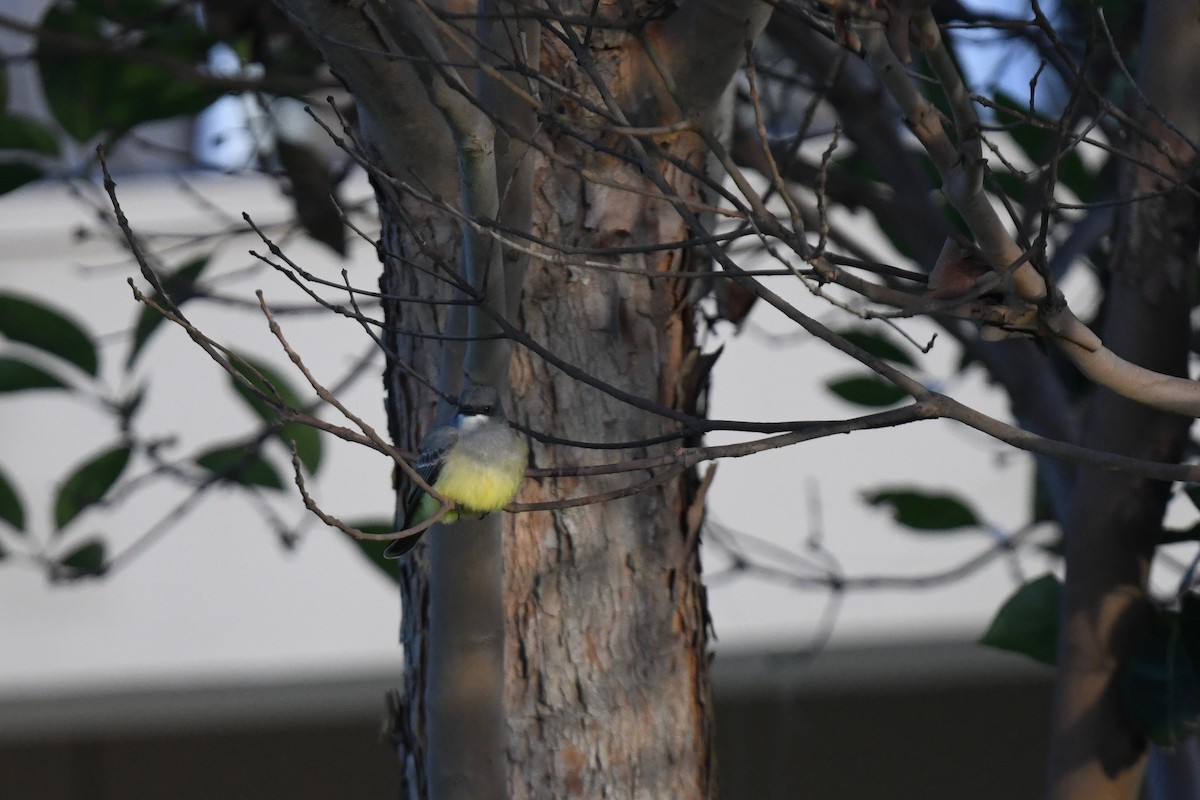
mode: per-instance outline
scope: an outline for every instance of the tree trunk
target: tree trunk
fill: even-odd
[[[1048,795],[1055,800],[1138,797],[1145,760],[1145,743],[1130,726],[1121,708],[1120,668],[1145,632],[1148,617],[1147,580],[1152,551],[1160,538],[1169,485],[1124,473],[1080,469],[1074,504],[1066,525],[1066,580],[1062,602],[1053,747]],[[1140,115],[1152,141],[1135,144],[1134,155],[1160,169],[1160,175],[1131,164],[1123,177],[1123,196],[1140,199],[1122,207],[1102,337],[1116,354],[1165,374],[1186,375],[1192,299],[1200,238],[1200,208],[1194,196],[1161,175],[1185,175],[1155,147],[1160,141],[1185,165],[1195,163],[1196,153],[1151,112]],[[1141,78],[1150,101],[1193,139],[1197,134],[1194,81],[1200,32],[1193,7],[1167,2],[1151,3],[1144,41],[1147,52]],[[1097,449],[1161,461],[1176,461],[1181,457],[1191,419],[1154,411],[1099,389],[1087,424],[1084,443]]]
[[[508,623],[506,668],[513,798],[706,798],[713,795],[710,704],[706,660],[706,613],[695,532],[687,529],[688,508],[695,499],[693,475],[685,474],[650,490],[604,504],[510,516],[505,563]],[[686,366],[694,349],[689,280],[651,278],[584,267],[566,267],[534,258],[526,280],[521,323],[528,334],[563,359],[623,391],[687,412],[696,411],[695,380]],[[669,204],[627,190],[657,191],[636,169],[557,130],[541,140],[560,160],[538,157],[534,201],[535,236],[564,245],[593,248],[638,246],[687,239],[689,231]],[[611,444],[649,439],[676,430],[679,424],[638,410],[576,380],[525,349],[518,349],[510,376],[520,423],[574,441]],[[597,494],[647,478],[639,472],[529,482],[519,501],[534,502]],[[678,443],[613,451],[554,445],[535,446],[531,463],[537,467],[599,464],[670,451]],[[697,260],[687,251],[598,257],[600,261],[649,273],[694,268]],[[585,80],[563,47],[549,47],[544,36],[542,71],[584,91]],[[695,137],[672,137],[663,139],[665,149],[700,170],[705,160]],[[675,168],[659,166],[661,173],[686,201],[699,198],[698,182]],[[614,50],[596,65],[603,74],[616,75],[620,51]],[[602,176],[603,184],[583,180],[581,172]],[[571,113],[581,124],[588,115],[577,107]],[[621,149],[617,136],[603,143]]]
[[[667,453],[697,437],[675,420],[625,404],[594,385],[599,383],[676,412],[700,413],[707,363],[696,348],[692,309],[707,283],[669,273],[703,268],[705,259],[690,250],[659,246],[699,235],[684,220],[695,220],[707,152],[702,136],[678,124],[709,125],[727,84],[770,15],[771,6],[756,0],[693,0],[663,17],[658,3],[601,6],[579,1],[547,8],[597,25],[542,22],[540,46],[528,28],[494,26],[495,10],[453,30],[425,15],[425,5],[330,4],[317,0],[288,0],[359,104],[380,206],[389,428],[396,445],[411,450],[433,420],[436,398],[419,380],[463,374],[446,341],[412,336],[446,331],[445,283],[429,274],[457,268],[460,240],[481,251],[492,211],[467,208],[473,185],[464,159],[494,153],[500,230],[511,242],[528,231],[544,259],[531,259],[515,325],[549,354],[519,345],[511,362],[508,416],[529,429],[581,445],[535,443],[531,466],[570,468]],[[509,795],[516,798],[708,798],[714,794],[711,708],[707,670],[707,616],[697,548],[703,503],[693,473],[677,471],[659,475],[649,489],[603,503],[507,516],[504,520],[505,701],[509,730]],[[440,777],[426,773],[433,702],[428,694],[432,632],[426,548],[423,542],[401,566],[406,682],[392,730],[404,768],[403,796],[422,799]],[[619,489],[648,479],[646,471],[527,481],[517,502],[557,501]],[[455,127],[456,111],[489,113],[498,133],[490,142]],[[434,581],[466,580],[449,561],[435,568]],[[442,201],[477,217],[472,227],[437,208]],[[510,190],[530,168],[534,171],[533,197]],[[538,241],[586,249],[588,265]],[[459,152],[447,152],[447,129],[435,122],[440,111],[451,124]],[[519,274],[522,248],[508,247],[503,258]],[[613,125],[661,130],[657,135],[616,133]],[[473,58],[492,64],[491,72],[455,66]],[[482,760],[467,747],[439,758]],[[530,77],[520,62],[533,57],[541,77]],[[589,376],[568,375],[556,358]],[[462,49],[482,36],[474,57]]]

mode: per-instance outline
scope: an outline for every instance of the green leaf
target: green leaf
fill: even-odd
[[[301,406],[300,397],[288,381],[272,367],[253,358],[238,354],[239,358],[231,359],[232,366],[259,392],[266,397],[293,407]],[[239,381],[230,376],[229,378],[235,390],[261,419],[272,422],[277,416],[275,409]]]
[[[399,582],[399,574],[396,560],[385,558],[383,554],[390,542],[384,541],[369,541],[355,539],[348,534],[344,534],[357,546],[362,554],[377,568],[390,579],[395,582]],[[372,521],[350,522],[346,524],[365,533],[378,534],[391,533],[397,529],[390,522],[379,520]]]
[[[0,520],[4,520],[18,532],[24,532],[25,519],[24,510],[20,498],[13,485],[4,473],[0,470]]]
[[[1078,197],[1087,198],[1095,195],[1097,187],[1097,178],[1084,162],[1077,149],[1073,149],[1060,158],[1058,165],[1058,183],[1069,189]]]
[[[162,277],[160,281],[164,290],[176,306],[181,306],[196,294],[195,285],[200,275],[209,264],[208,255],[189,261],[170,274]],[[127,367],[131,367],[151,335],[166,318],[148,306],[143,305],[135,328],[132,345],[126,363]],[[169,305],[160,293],[156,291],[152,298],[159,306],[165,308]]]
[[[865,182],[874,183],[884,183],[883,177],[876,167],[874,160],[866,156],[862,151],[857,149],[849,150],[841,149],[831,162],[832,167],[844,169],[853,176]]]
[[[907,352],[887,337],[876,332],[859,329],[840,330],[839,335],[843,338],[878,358],[895,363],[911,366],[915,366],[913,359]]]
[[[995,98],[998,103],[1013,110],[1012,114],[1004,113],[1000,115],[1001,120],[1010,124],[1009,131],[1013,141],[1025,154],[1033,165],[1048,165],[1054,154],[1054,147],[1065,148],[1070,146],[1070,138],[1061,136],[1055,123],[1038,114],[1030,121],[1028,98],[1020,100],[1000,92]],[[1064,152],[1060,152],[1057,167],[1057,181],[1083,199],[1093,195],[1097,188],[1096,176],[1085,164],[1076,147],[1072,147]],[[1020,180],[1006,170],[998,170],[997,177],[1009,195],[1019,197],[1022,193]],[[1025,120],[1014,125],[1010,125],[1013,120]]]
[[[30,164],[12,163],[0,164],[0,196],[14,191],[24,185],[40,179],[43,175],[42,170]],[[0,126],[4,125],[4,121],[0,120]]]
[[[16,358],[6,357],[0,357],[0,393],[41,389],[64,389],[69,387],[57,377],[37,366]]]
[[[1135,726],[1150,740],[1163,747],[1172,747],[1200,729],[1200,685],[1178,614],[1160,612],[1155,615],[1149,635],[1125,665],[1123,680],[1125,708]]]
[[[1032,124],[1022,124],[1011,128],[1009,132],[1013,140],[1021,149],[1033,164],[1045,164],[1051,154],[1051,147],[1056,135],[1055,131]],[[1025,114],[1029,113],[1026,107]]]
[[[1170,544],[1191,541],[1200,541],[1200,521],[1185,529],[1164,529],[1161,536],[1158,541],[1158,545]]]
[[[0,149],[13,150],[26,150],[45,155],[55,156],[59,154],[59,147],[53,135],[40,122],[21,116],[0,112]]]
[[[871,506],[890,506],[895,521],[903,526],[922,531],[941,531],[980,526],[980,522],[975,513],[962,501],[948,494],[933,494],[912,490],[886,490],[866,493],[865,498]]]
[[[1025,178],[1021,177],[1006,169],[1001,168],[996,170],[993,175],[999,186],[1000,191],[1006,196],[1010,198],[1020,198],[1024,196],[1026,192],[1026,182]]]
[[[88,507],[100,501],[119,478],[128,464],[133,449],[128,445],[122,445],[106,451],[85,463],[69,476],[59,489],[54,508],[56,529],[60,530]]]
[[[323,454],[323,444],[319,431],[307,425],[299,423],[289,423],[281,427],[278,433],[279,438],[289,447],[294,443],[299,459],[310,474],[315,474],[320,466]]]
[[[201,62],[214,40],[199,29],[186,13],[165,13],[163,4],[78,2],[53,6],[44,19],[36,56],[47,100],[56,118],[75,139],[85,142],[103,133],[114,138],[143,122],[198,113],[223,94],[177,73]],[[89,40],[92,50],[54,42],[55,34],[77,40]],[[165,61],[173,62],[175,68],[160,65]],[[148,9],[140,14],[134,10],[139,6]],[[113,53],[129,54],[123,58]]]
[[[33,155],[58,155],[58,147],[54,137],[38,122],[20,116],[3,113],[3,100],[0,100],[0,150],[26,151]],[[42,177],[44,172],[32,157],[28,163],[15,162],[0,164],[0,194],[5,194]]]
[[[1048,574],[1023,585],[1002,605],[980,642],[984,645],[1025,655],[1046,664],[1053,665],[1056,660],[1056,651],[1061,584],[1055,576]]]
[[[7,293],[0,293],[0,333],[12,341],[20,342],[52,354],[75,365],[90,375],[95,376],[98,371],[98,354],[91,337],[76,323],[57,311],[37,301]]]
[[[195,459],[198,465],[208,470],[221,480],[245,486],[256,486],[276,490],[282,490],[284,485],[277,471],[262,455],[246,445],[235,445],[210,449]]]
[[[303,404],[303,400],[289,381],[275,369],[261,361],[244,356],[230,361],[235,369],[267,398],[277,398],[290,407],[297,408]],[[289,423],[281,426],[276,435],[289,449],[294,442],[299,458],[308,471],[315,474],[321,461],[323,453],[322,442],[318,431],[300,423]],[[265,421],[274,422],[278,415],[272,407],[239,381],[230,376],[232,386],[258,416]]]
[[[60,566],[66,570],[55,577],[70,579],[76,579],[86,577],[96,577],[104,574],[107,570],[106,557],[106,545],[98,539],[92,539],[82,544],[71,551],[59,561]]]
[[[883,407],[896,404],[908,397],[908,393],[888,382],[872,374],[867,376],[842,378],[830,381],[825,386],[835,394],[850,403],[870,407]]]

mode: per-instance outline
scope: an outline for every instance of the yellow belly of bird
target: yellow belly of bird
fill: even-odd
[[[501,510],[512,501],[518,491],[522,476],[522,469],[498,469],[491,465],[481,466],[476,462],[456,459],[450,459],[443,467],[435,486],[443,495],[458,504],[460,514],[483,514]]]

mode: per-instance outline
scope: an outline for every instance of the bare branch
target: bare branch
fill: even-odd
[[[1139,403],[1194,417],[1200,416],[1200,385],[1193,381],[1156,373],[1117,357],[1071,312],[1062,296],[1050,297],[1042,275],[1021,259],[1021,251],[991,206],[982,188],[982,159],[972,155],[971,146],[961,152],[952,143],[941,124],[936,110],[916,89],[891,48],[881,27],[868,25],[862,35],[873,67],[901,106],[907,124],[929,152],[943,179],[943,192],[971,228],[980,247],[993,268],[1004,272],[1010,264],[1020,264],[1012,272],[1014,287],[1021,300],[1038,308],[1038,321],[1082,372],[1095,382]],[[933,64],[948,93],[953,97],[961,97],[961,78],[938,53],[944,53],[944,44],[929,16],[922,26],[924,48],[934,53]],[[977,130],[965,108],[959,111],[965,118],[960,124],[969,131]]]

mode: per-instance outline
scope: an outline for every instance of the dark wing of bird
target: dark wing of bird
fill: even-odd
[[[420,453],[416,462],[412,467],[428,486],[433,484],[439,476],[446,452],[457,442],[459,434],[457,429],[451,426],[444,426],[434,430],[422,440]],[[408,526],[425,492],[416,482],[412,482],[404,501],[404,521],[401,528]],[[422,533],[391,541],[384,553],[386,558],[399,558],[411,550],[421,538]]]

